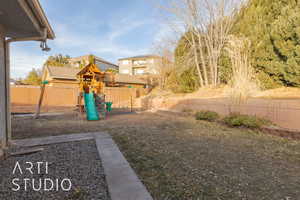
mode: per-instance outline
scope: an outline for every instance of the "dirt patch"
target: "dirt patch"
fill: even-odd
[[[280,88],[272,89],[264,91],[262,91],[257,94],[256,93],[256,97],[270,98],[273,99],[300,99],[300,88],[292,88],[282,87]]]
[[[156,96],[164,97],[177,98],[175,97],[182,98],[188,98],[188,99],[192,98],[203,99],[224,98],[228,98],[230,95],[230,87],[225,85],[221,85],[221,86],[214,88],[209,87],[205,88],[200,88],[196,91],[192,93],[187,93],[185,94],[168,92],[159,90],[154,90],[149,94]],[[300,99],[300,88],[284,87],[279,87],[281,88],[272,89],[261,91],[256,91],[253,95],[254,98],[278,99]]]
[[[14,113],[20,113],[24,114],[25,113],[35,113],[37,108],[37,105],[19,104],[11,104],[11,112]],[[42,113],[55,112],[71,112],[75,110],[77,108],[73,107],[55,106],[43,106],[41,107],[41,111]]]
[[[289,138],[295,140],[300,140],[300,132],[292,131],[276,128],[268,127],[261,128],[263,129],[261,130],[265,133],[272,135],[281,137],[285,138]]]

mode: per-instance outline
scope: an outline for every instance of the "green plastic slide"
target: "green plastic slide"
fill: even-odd
[[[87,116],[87,120],[92,121],[99,120],[99,116],[95,103],[95,101],[93,93],[86,93],[84,94],[85,108]]]

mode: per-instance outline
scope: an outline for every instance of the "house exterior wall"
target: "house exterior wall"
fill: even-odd
[[[79,83],[78,81],[74,80],[62,80],[54,79],[50,76],[48,68],[45,68],[45,70],[43,70],[43,80],[49,81],[49,82],[48,86],[61,87],[76,87],[74,88],[78,87]]]
[[[1,143],[0,148],[1,150],[1,146],[6,146],[7,134],[7,129],[8,131],[7,124],[7,110],[6,105],[7,107],[7,86],[6,81],[7,77],[6,68],[5,50],[6,52],[4,34],[4,30],[0,28],[0,141]]]
[[[162,58],[136,58],[134,59],[129,59],[119,60],[119,73],[124,74],[136,75],[139,74],[157,74],[158,72],[158,68],[162,60],[160,59]]]
[[[119,61],[119,73],[122,74],[128,74],[132,75],[133,74],[132,71],[133,61],[131,60],[123,60]]]

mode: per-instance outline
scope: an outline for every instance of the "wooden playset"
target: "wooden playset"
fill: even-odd
[[[79,107],[81,114],[83,111],[83,107],[81,104],[83,98],[84,100],[84,106],[88,120],[94,120],[105,119],[106,115],[106,112],[111,110],[112,102],[105,102],[105,96],[104,91],[106,80],[114,80],[114,74],[110,72],[104,72],[100,71],[96,64],[91,63],[86,66],[77,74],[77,78],[79,82],[79,86],[80,92],[78,102]]]
[[[106,102],[105,97],[104,90],[106,85],[115,86],[115,77],[114,73],[110,72],[102,72],[94,62],[94,60],[91,56],[90,63],[82,69],[77,73],[77,79],[79,82],[79,92],[77,105],[78,105],[80,113],[86,111],[87,119],[90,120],[94,120],[105,119],[107,112],[111,111],[112,102]],[[43,81],[41,87],[41,91],[38,104],[36,113],[35,118],[39,118],[41,108],[46,86],[50,82],[46,81]],[[82,98],[84,101],[84,105],[82,105]]]

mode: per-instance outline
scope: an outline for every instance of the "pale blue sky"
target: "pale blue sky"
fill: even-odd
[[[33,68],[40,68],[47,57],[58,53],[67,54],[73,57],[84,55],[92,53],[111,62],[116,63],[118,58],[142,54],[153,53],[153,44],[168,32],[167,28],[158,22],[160,17],[161,10],[155,6],[155,0],[40,0],[43,7],[56,35],[56,40],[47,42],[52,50],[49,52],[42,52],[39,47],[39,43],[35,42],[20,42],[12,44],[11,53],[11,74],[13,78],[24,77]]]

